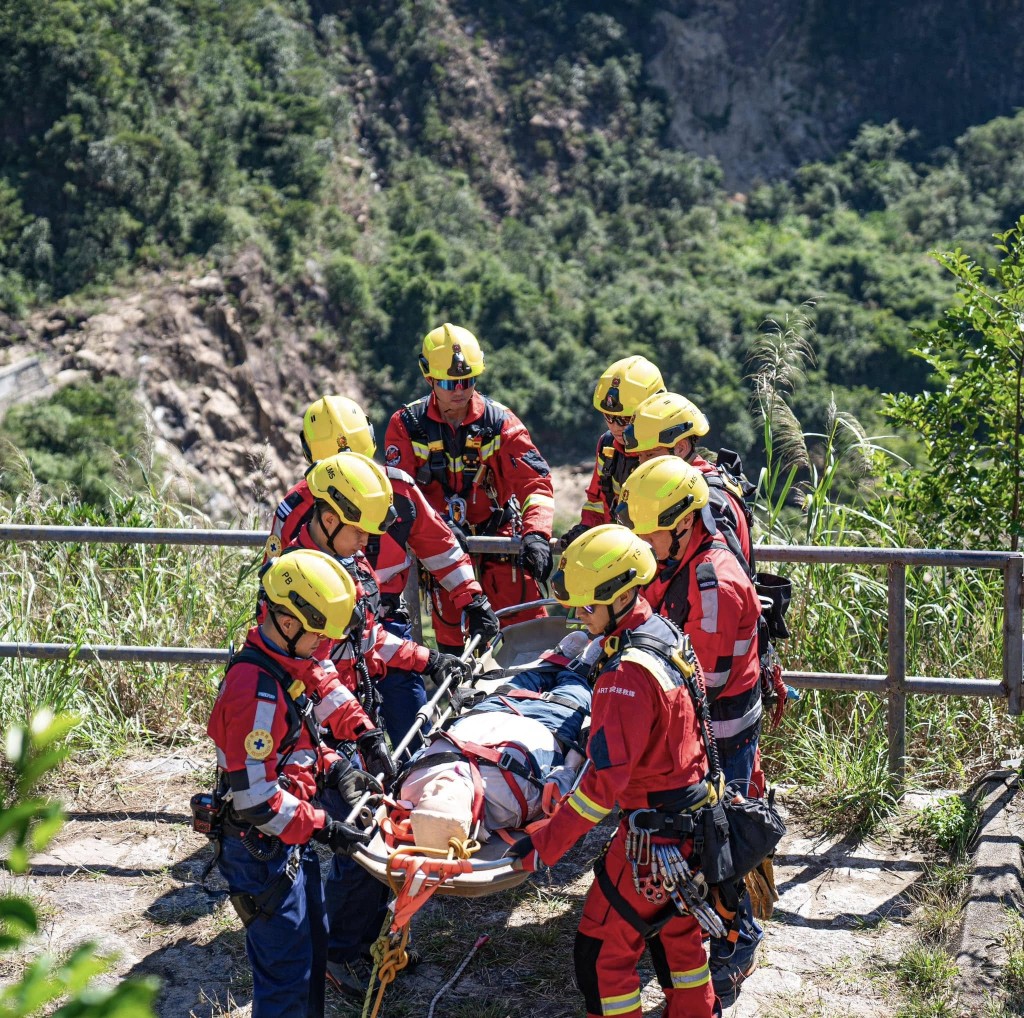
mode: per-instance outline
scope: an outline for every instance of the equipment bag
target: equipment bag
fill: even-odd
[[[724,804],[724,811],[728,822],[729,838],[734,876],[738,879],[744,878],[772,854],[787,830],[774,804],[775,792],[772,788],[764,799],[748,798],[742,794],[741,785],[731,784],[727,786]]]

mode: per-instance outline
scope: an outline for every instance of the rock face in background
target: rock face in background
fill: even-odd
[[[839,0],[688,0],[667,4],[654,18],[656,29],[647,68],[653,82],[666,92],[672,112],[669,138],[681,148],[720,160],[729,187],[744,188],[758,180],[786,176],[800,164],[833,156],[866,120],[882,123],[895,119],[904,127],[918,130],[921,153],[950,143],[969,126],[1011,113],[1024,103],[1024,76],[1017,71],[1024,63],[1024,5],[986,0],[969,5],[957,0],[929,0],[903,5],[874,0],[853,4]]]
[[[37,354],[50,382],[57,386],[113,375],[138,382],[138,398],[151,420],[155,453],[167,464],[173,498],[191,502],[219,518],[273,506],[305,467],[297,436],[301,415],[308,403],[327,391],[362,398],[342,360],[318,347],[317,358],[343,364],[335,370],[306,368],[310,341],[292,315],[284,314],[290,296],[269,288],[259,255],[247,251],[224,276],[214,272],[192,280],[167,274],[138,281],[150,287],[106,301],[100,313],[75,312],[58,319],[43,312],[28,319],[25,339],[5,352],[10,362]]]

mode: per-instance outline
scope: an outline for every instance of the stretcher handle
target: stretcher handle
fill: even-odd
[[[392,753],[393,758],[398,760],[431,717],[440,700],[446,693],[454,677],[449,675],[439,686],[432,698],[417,712],[412,726]],[[347,816],[345,822],[350,825],[354,824],[357,818],[372,796],[369,792],[363,795]],[[465,646],[461,659],[464,663],[469,661],[480,642],[480,637],[476,634]],[[383,780],[383,772],[376,775],[378,780]]]
[[[499,618],[515,614],[527,610],[539,607],[548,607],[561,604],[556,598],[547,597],[532,601],[499,609],[494,614]]]

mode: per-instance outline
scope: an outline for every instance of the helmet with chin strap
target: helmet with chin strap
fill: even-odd
[[[396,521],[397,513],[393,504],[393,488],[382,467],[369,458],[353,452],[336,454],[313,465],[306,473],[306,482],[315,502],[314,510],[329,542],[333,542],[334,538],[344,525],[349,524],[371,534],[382,534]],[[339,521],[335,529],[328,534],[322,515],[325,508],[335,514]]]
[[[419,363],[423,377],[440,380],[455,380],[478,376],[485,371],[484,355],[478,340],[473,333],[462,327],[446,323],[427,334],[423,340]]]
[[[705,415],[688,398],[676,393],[664,392],[647,398],[637,409],[632,422],[624,431],[623,443],[627,451],[634,454],[659,448],[671,449],[684,439],[692,437],[702,437],[708,434],[709,426]]]
[[[643,356],[634,355],[616,361],[605,370],[596,384],[593,399],[593,406],[602,413],[615,416],[632,417],[641,403],[652,395],[666,391],[660,369]]]
[[[598,604],[610,605],[622,595],[651,581],[656,571],[656,562],[650,547],[627,529],[619,524],[605,524],[593,528],[574,540],[563,552],[551,580],[551,588],[557,600],[566,607],[582,607]]]
[[[348,634],[357,600],[355,582],[339,561],[320,551],[300,548],[285,553],[270,561],[261,571],[260,582],[272,615],[283,614],[298,619],[303,629],[289,640],[288,652],[295,657],[295,646],[305,632],[317,633],[334,640],[343,640]]]

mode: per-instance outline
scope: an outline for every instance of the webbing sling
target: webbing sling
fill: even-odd
[[[651,920],[644,920],[619,891],[607,873],[604,854],[594,863],[594,870],[599,887],[613,909],[646,941],[653,940],[667,923],[680,915],[673,903],[666,904]]]

